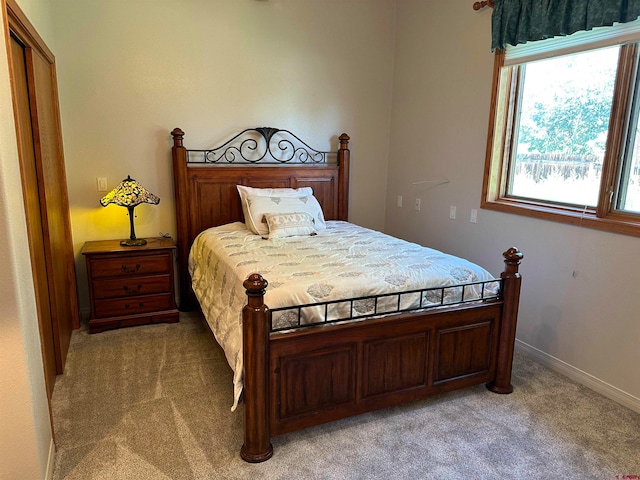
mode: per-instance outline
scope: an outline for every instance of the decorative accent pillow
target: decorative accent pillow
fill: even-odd
[[[316,230],[324,230],[326,226],[322,210],[320,205],[316,198],[312,195],[300,197],[276,197],[256,196],[250,195],[247,197],[248,209],[246,220],[247,226],[255,233],[264,236],[268,235],[269,231],[264,216],[268,213],[274,214],[283,213],[307,213],[313,218],[313,225]]]
[[[313,195],[313,191],[311,187],[304,187],[296,189],[290,188],[258,188],[241,185],[237,185],[237,189],[240,196],[242,208],[246,226],[255,233],[255,229],[251,227],[249,220],[247,198],[249,195],[271,197],[271,196],[286,197],[299,197]]]
[[[297,213],[266,213],[264,215],[269,231],[267,238],[281,238],[295,236],[312,236],[317,234],[314,224],[313,218],[309,213],[303,212]]]

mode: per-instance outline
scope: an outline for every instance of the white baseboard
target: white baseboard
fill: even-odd
[[[640,413],[640,399],[581,370],[530,345],[526,343],[516,339],[516,350],[528,356],[533,358],[540,363],[597,392],[636,412]]]
[[[52,480],[54,471],[55,463],[55,445],[53,439],[51,439],[48,457],[47,462],[46,474],[45,479],[48,480]]]

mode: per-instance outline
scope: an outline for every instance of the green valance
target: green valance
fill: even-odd
[[[494,8],[492,16],[492,50],[497,48],[503,49],[508,45],[512,45],[559,36],[569,35],[582,30],[590,30],[595,27],[604,26],[609,26],[616,22],[625,23],[635,20],[640,16],[640,0],[494,0]]]

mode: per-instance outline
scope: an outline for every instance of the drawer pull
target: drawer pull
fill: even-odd
[[[125,285],[124,287],[123,285],[123,290],[128,294],[133,294],[138,293],[140,292],[142,288],[142,284],[138,284],[136,288],[137,289],[131,289],[131,292],[129,286]]]
[[[144,302],[139,302],[139,307],[144,307]],[[125,309],[129,309],[130,307],[130,305],[128,304],[126,304],[124,305]]]
[[[141,263],[140,265],[139,263],[135,265],[135,268],[128,268],[126,264],[121,266],[122,270],[128,273],[134,273],[138,271],[141,267]]]

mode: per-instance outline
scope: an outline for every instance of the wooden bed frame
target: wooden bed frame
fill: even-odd
[[[518,268],[523,255],[514,247],[503,254],[506,267],[501,276],[501,290],[497,298],[430,309],[382,316],[363,321],[307,328],[285,333],[270,331],[270,310],[263,302],[267,281],[258,274],[252,275],[243,283],[249,299],[243,310],[244,400],[244,442],[240,457],[249,462],[262,462],[272,457],[271,437],[331,421],[453,390],[483,383],[493,392],[505,394],[512,392],[511,375],[521,279]],[[238,184],[256,187],[312,187],[327,220],[348,220],[349,151],[347,134],[340,135],[338,152],[298,152],[288,140],[276,144],[300,157],[302,163],[290,164],[287,156],[282,165],[260,164],[261,158],[250,163],[236,163],[243,150],[258,151],[260,142],[269,146],[274,135],[291,132],[268,128],[246,130],[232,139],[236,140],[246,134],[257,135],[258,140],[244,140],[239,148],[229,147],[230,141],[215,150],[187,150],[183,145],[184,132],[177,127],[172,132],[181,310],[194,306],[187,265],[189,250],[196,234],[210,227],[243,220],[240,200],[236,188]],[[328,161],[332,153],[337,161]]]

